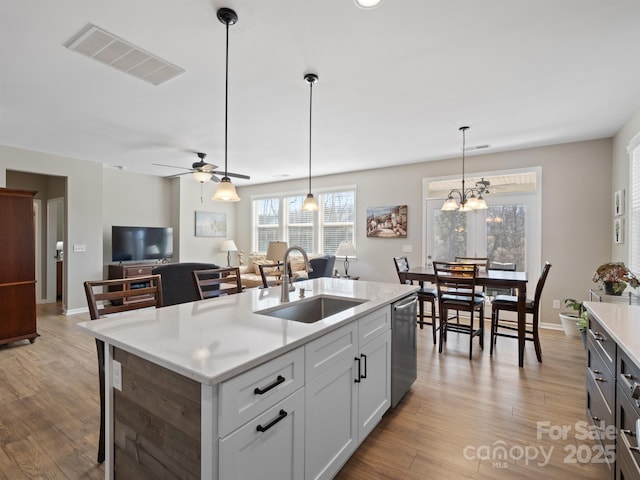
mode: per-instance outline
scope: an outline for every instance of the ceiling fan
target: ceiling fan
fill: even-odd
[[[187,174],[192,173],[195,179],[201,183],[204,183],[210,180],[214,182],[220,182],[220,178],[215,175],[219,175],[244,179],[250,179],[250,176],[241,174],[216,170],[219,166],[205,162],[206,153],[198,152],[196,154],[200,160],[193,163],[191,168],[181,167],[170,165],[160,164],[154,163],[153,165],[166,167],[183,169],[188,171],[168,176],[167,178],[172,178]]]

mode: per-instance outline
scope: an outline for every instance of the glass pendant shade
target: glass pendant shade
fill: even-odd
[[[466,204],[461,204],[459,210],[461,212],[469,212],[474,210],[473,208],[469,207],[469,205],[465,203]]]
[[[234,185],[233,185],[228,177],[223,177],[220,182],[212,199],[214,201],[233,202],[240,201],[240,197],[238,196]]]
[[[466,206],[471,209],[476,209],[478,204],[478,200],[476,196],[473,193],[468,199],[466,203]]]
[[[302,206],[302,210],[307,211],[317,211],[319,208],[317,200],[314,197],[312,193],[309,193],[305,199]]]
[[[211,180],[212,174],[210,173],[200,171],[196,171],[192,173],[195,180],[201,183],[203,183],[207,182]]]
[[[453,211],[458,209],[458,205],[456,201],[453,197],[449,196],[447,200],[444,203],[441,210],[444,211]]]
[[[477,202],[477,204],[475,208],[480,210],[484,209],[488,209],[487,203],[486,202],[482,196],[479,196]]]

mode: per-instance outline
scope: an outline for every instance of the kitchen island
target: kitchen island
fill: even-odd
[[[416,291],[416,286],[327,278],[296,282],[296,291],[291,293],[289,305],[313,302],[319,298],[356,300],[345,309],[308,324],[301,318],[294,320],[275,317],[280,306],[280,287],[252,290],[220,298],[125,314],[79,324],[79,328],[106,343],[107,454],[104,478],[124,477],[149,478],[256,478],[332,478],[390,406],[390,304]],[[305,288],[305,298],[301,298],[301,288]]]

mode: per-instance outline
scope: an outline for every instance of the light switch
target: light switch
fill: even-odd
[[[86,244],[74,244],[73,247],[73,251],[77,253],[80,252],[86,252]]]

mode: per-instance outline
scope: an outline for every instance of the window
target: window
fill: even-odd
[[[640,133],[633,138],[628,147],[628,151],[630,155],[630,186],[629,211],[629,267],[632,272],[636,273],[640,273]]]
[[[320,192],[316,194],[319,206],[319,212],[307,212],[302,210],[302,204],[307,194],[285,195],[278,197],[257,199],[253,200],[254,216],[253,230],[254,232],[253,251],[266,252],[269,241],[283,240],[290,244],[299,246],[309,253],[334,254],[342,241],[353,241],[355,228],[355,187]]]
[[[539,180],[541,173],[539,168],[488,173],[484,177],[468,180],[471,185],[480,180],[490,180],[490,194],[484,196],[489,208],[465,213],[457,211],[442,211],[441,207],[451,188],[460,188],[460,179],[427,179],[425,187],[426,193],[424,235],[426,249],[423,254],[426,259],[451,261],[457,256],[476,257],[488,257],[491,262],[515,263],[517,271],[525,271],[533,278],[537,277],[540,266],[541,237],[540,220],[540,197]]]

